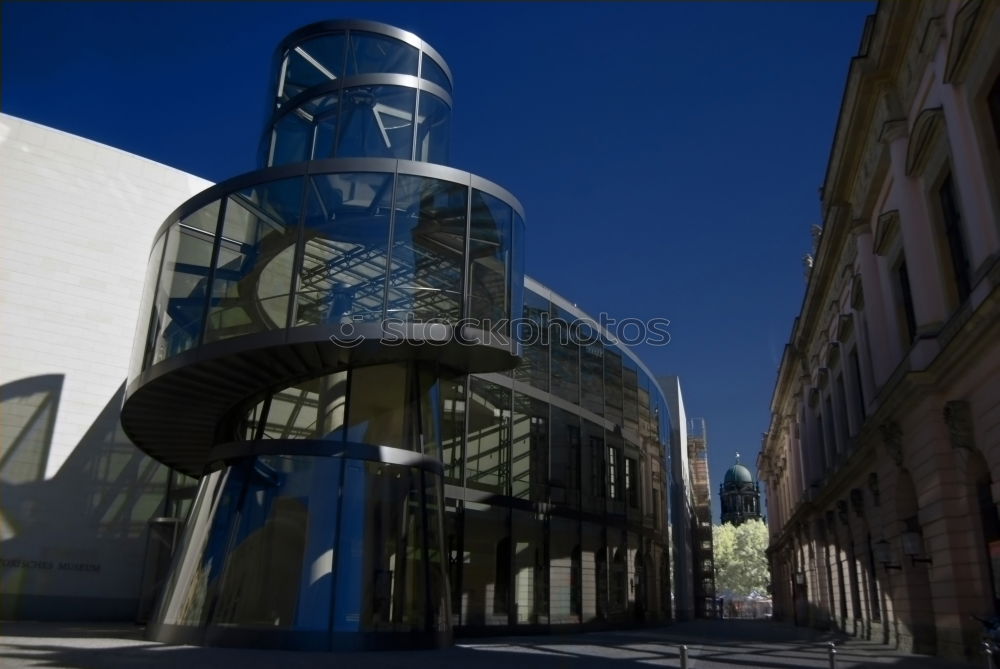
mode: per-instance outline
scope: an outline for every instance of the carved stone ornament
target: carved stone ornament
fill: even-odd
[[[879,426],[879,428],[886,451],[889,456],[896,465],[901,467],[903,462],[902,441],[902,431],[898,424],[894,421],[887,421]]]
[[[950,401],[945,404],[943,412],[944,420],[947,426],[951,443],[954,449],[974,450],[974,434],[970,404],[966,401]]]

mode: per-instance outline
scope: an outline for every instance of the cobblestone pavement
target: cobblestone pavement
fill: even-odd
[[[679,645],[687,644],[690,669],[751,669],[828,668],[827,641],[837,640],[837,669],[859,669],[863,667],[897,667],[909,669],[968,669],[985,666],[985,660],[975,665],[949,662],[935,658],[898,653],[889,647],[864,641],[840,640],[819,632],[767,621],[689,621],[658,629],[559,635],[458,639],[454,648],[438,651],[342,653],[338,654],[171,646],[145,641],[142,628],[126,625],[0,622],[0,666],[4,669],[40,668],[95,669],[194,669],[228,667],[243,669],[308,669],[335,665],[383,669],[411,669],[415,663],[422,669],[509,669],[513,664],[519,669],[592,669],[614,666],[618,669],[640,669],[644,666],[680,667]]]

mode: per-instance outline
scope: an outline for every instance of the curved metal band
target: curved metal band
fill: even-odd
[[[387,36],[398,40],[416,48],[432,58],[443,70],[453,88],[454,79],[449,66],[445,60],[435,48],[413,33],[390,25],[373,21],[352,19],[350,20],[330,20],[313,23],[296,30],[284,38],[279,44],[275,52],[277,59],[283,58],[285,52],[301,42],[329,33],[351,30],[366,32]]]
[[[212,448],[209,454],[209,460],[230,462],[236,460],[264,455],[338,457],[418,468],[441,476],[444,471],[443,464],[435,458],[417,452],[381,445],[375,445],[357,442],[345,442],[305,439],[278,439],[244,442],[231,442],[218,445]]]
[[[446,103],[450,109],[453,108],[453,98],[449,92],[434,82],[411,75],[390,73],[371,73],[330,81],[309,88],[282,103],[273,113],[266,128],[265,132],[286,115],[301,107],[304,103],[319,97],[343,90],[366,86],[397,86],[431,93]]]
[[[498,198],[511,206],[523,221],[525,217],[523,207],[518,199],[503,187],[477,175],[441,165],[419,161],[388,158],[330,158],[269,167],[242,174],[219,183],[190,198],[175,209],[158,229],[153,239],[153,244],[163,235],[170,226],[216,200],[221,200],[233,192],[261,184],[302,176],[355,172],[388,173],[429,177],[449,181],[474,188]]]

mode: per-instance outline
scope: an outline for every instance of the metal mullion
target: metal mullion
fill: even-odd
[[[418,65],[417,74],[418,84],[416,89],[411,128],[411,151],[410,158],[415,161],[418,160],[416,152],[418,133],[419,117],[418,113],[420,103],[422,74],[424,54],[423,49],[418,49]]]
[[[146,341],[141,352],[142,358],[139,367],[139,375],[147,368],[146,362],[150,352],[154,347],[150,347],[150,338],[154,324],[153,314],[157,312],[156,306],[158,299],[161,281],[166,258],[165,254],[169,244],[169,239],[173,228],[172,224],[167,230],[163,236],[163,245],[161,252],[152,300],[150,307],[151,311],[148,317],[149,323],[146,334]],[[155,344],[155,335],[153,341]]]
[[[306,173],[302,176],[303,182],[300,203],[299,219],[297,223],[298,232],[290,280],[288,305],[286,311],[286,318],[284,329],[287,337],[289,331],[294,325],[297,312],[297,296],[299,285],[299,274],[302,269],[305,242],[304,223],[306,212],[308,208],[308,187],[312,182],[307,163]]]
[[[472,194],[471,176],[467,185],[466,200],[466,208],[465,231],[464,248],[462,262],[462,302],[459,317],[461,319],[470,317],[471,306],[470,302],[471,298],[471,284],[470,277],[471,273],[470,260],[471,222]]]
[[[215,237],[213,241],[213,245],[209,270],[206,283],[205,299],[202,312],[200,329],[197,346],[201,346],[203,344],[208,324],[208,317],[212,296],[212,292],[215,274],[215,270],[218,263],[226,212],[229,198],[227,197],[222,199],[216,225]]]
[[[381,313],[381,322],[384,323],[388,316],[388,311],[389,292],[393,268],[392,265],[394,246],[395,224],[397,215],[396,198],[399,187],[399,164],[397,159],[393,174],[393,181],[392,196],[390,202],[390,215],[387,244],[386,249],[386,264]]]

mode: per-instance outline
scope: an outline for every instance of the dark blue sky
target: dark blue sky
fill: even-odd
[[[875,10],[872,2],[788,3],[411,3],[169,2],[2,2],[2,111],[130,151],[215,181],[255,168],[256,145],[264,122],[273,51],[281,37],[304,24],[327,18],[368,18],[417,32],[447,59],[456,78],[451,163],[509,188],[526,207],[528,228],[526,266],[529,273],[595,315],[671,319],[671,343],[663,348],[641,347],[637,350],[655,374],[679,374],[689,415],[707,418],[714,489],[738,450],[752,463],[767,425],[776,369],[804,291],[801,257],[810,247],[809,225],[819,222],[818,189],[822,183],[849,61],[857,49],[865,16]]]

